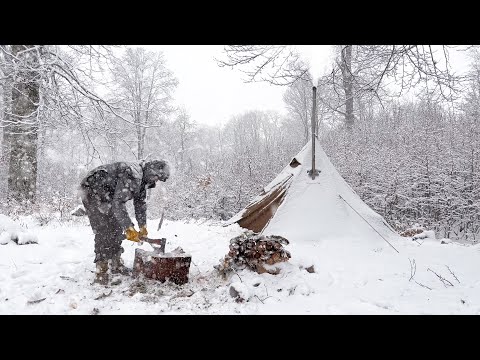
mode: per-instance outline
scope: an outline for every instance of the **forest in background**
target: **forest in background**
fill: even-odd
[[[0,175],[0,212],[12,216],[32,214],[41,221],[69,218],[72,210],[80,204],[76,190],[82,177],[94,166],[115,161],[133,161],[146,158],[165,158],[172,164],[173,172],[170,179],[149,194],[149,218],[159,217],[162,210],[169,219],[206,219],[225,220],[241,209],[269,183],[310,138],[312,79],[298,63],[293,62],[289,72],[295,79],[284,84],[287,116],[271,111],[252,110],[232,117],[222,126],[213,127],[197,123],[184,108],[172,106],[178,81],[166,65],[161,52],[153,52],[142,48],[97,46],[2,45],[0,57],[0,112],[2,125]],[[385,78],[398,85],[399,70],[390,64],[409,57],[410,48],[398,50],[379,46],[338,46],[335,70],[318,81],[318,136],[324,149],[339,172],[366,203],[385,218],[399,232],[417,224],[435,231],[439,237],[475,242],[480,238],[480,57],[475,46],[468,49],[471,60],[470,72],[460,85],[448,83],[447,73],[436,73],[436,82],[429,86],[427,75],[434,75],[435,63],[417,54],[418,68],[409,78],[403,73],[402,82],[409,80],[416,96],[402,97],[385,85]]]

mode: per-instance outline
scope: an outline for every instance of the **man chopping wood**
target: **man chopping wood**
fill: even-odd
[[[113,274],[129,274],[131,270],[124,266],[121,256],[124,250],[121,245],[123,239],[137,242],[148,234],[146,226],[146,189],[155,187],[157,181],[166,181],[170,175],[170,168],[167,162],[163,160],[154,160],[146,162],[117,162],[100,166],[90,171],[81,182],[80,189],[81,198],[94,233],[95,250],[96,276],[94,282],[104,285],[108,284],[109,278],[109,272]],[[126,202],[132,199],[139,231],[136,230],[126,208]]]

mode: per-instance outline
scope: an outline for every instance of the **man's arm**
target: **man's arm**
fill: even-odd
[[[135,214],[136,218],[139,228],[143,227],[141,226],[146,226],[146,190],[144,186],[143,185],[138,195],[133,198]]]
[[[114,195],[112,203],[112,210],[115,217],[121,226],[123,231],[129,227],[133,227],[134,225],[128,213],[126,206],[126,201],[128,201],[129,190],[124,184],[123,180],[119,180],[117,184]]]

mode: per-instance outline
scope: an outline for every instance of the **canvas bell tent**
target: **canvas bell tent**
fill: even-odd
[[[330,161],[316,138],[307,143],[303,148],[278,175],[275,179],[264,188],[262,193],[253,199],[249,205],[229,220],[227,224],[238,223],[241,227],[268,235],[278,235],[283,236],[292,241],[318,241],[325,238],[344,237],[377,237],[381,241],[379,234],[386,238],[398,236],[383,218],[366,205],[341,176]],[[312,167],[312,141],[315,141],[315,168],[319,173],[314,179],[308,174]]]
[[[229,220],[226,224],[238,223],[241,227],[268,235],[277,235],[282,236],[293,242],[304,241],[315,242],[330,238],[354,237],[358,238],[371,237],[382,238],[393,248],[398,252],[387,239],[392,238],[398,238],[398,234],[392,229],[384,219],[367,205],[360,198],[341,176],[330,161],[321,146],[316,136],[317,111],[316,104],[316,87],[313,88],[311,132],[312,138],[294,158],[285,167],[246,208],[242,210]]]

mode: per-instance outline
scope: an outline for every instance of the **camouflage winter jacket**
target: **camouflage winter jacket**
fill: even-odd
[[[90,171],[81,182],[81,186],[82,196],[88,196],[90,201],[97,207],[99,211],[105,214],[112,213],[124,230],[133,224],[126,208],[126,201],[133,199],[133,203],[135,212],[135,216],[139,226],[146,225],[146,185],[143,180],[143,170],[141,165],[138,163],[117,162],[100,166]]]

